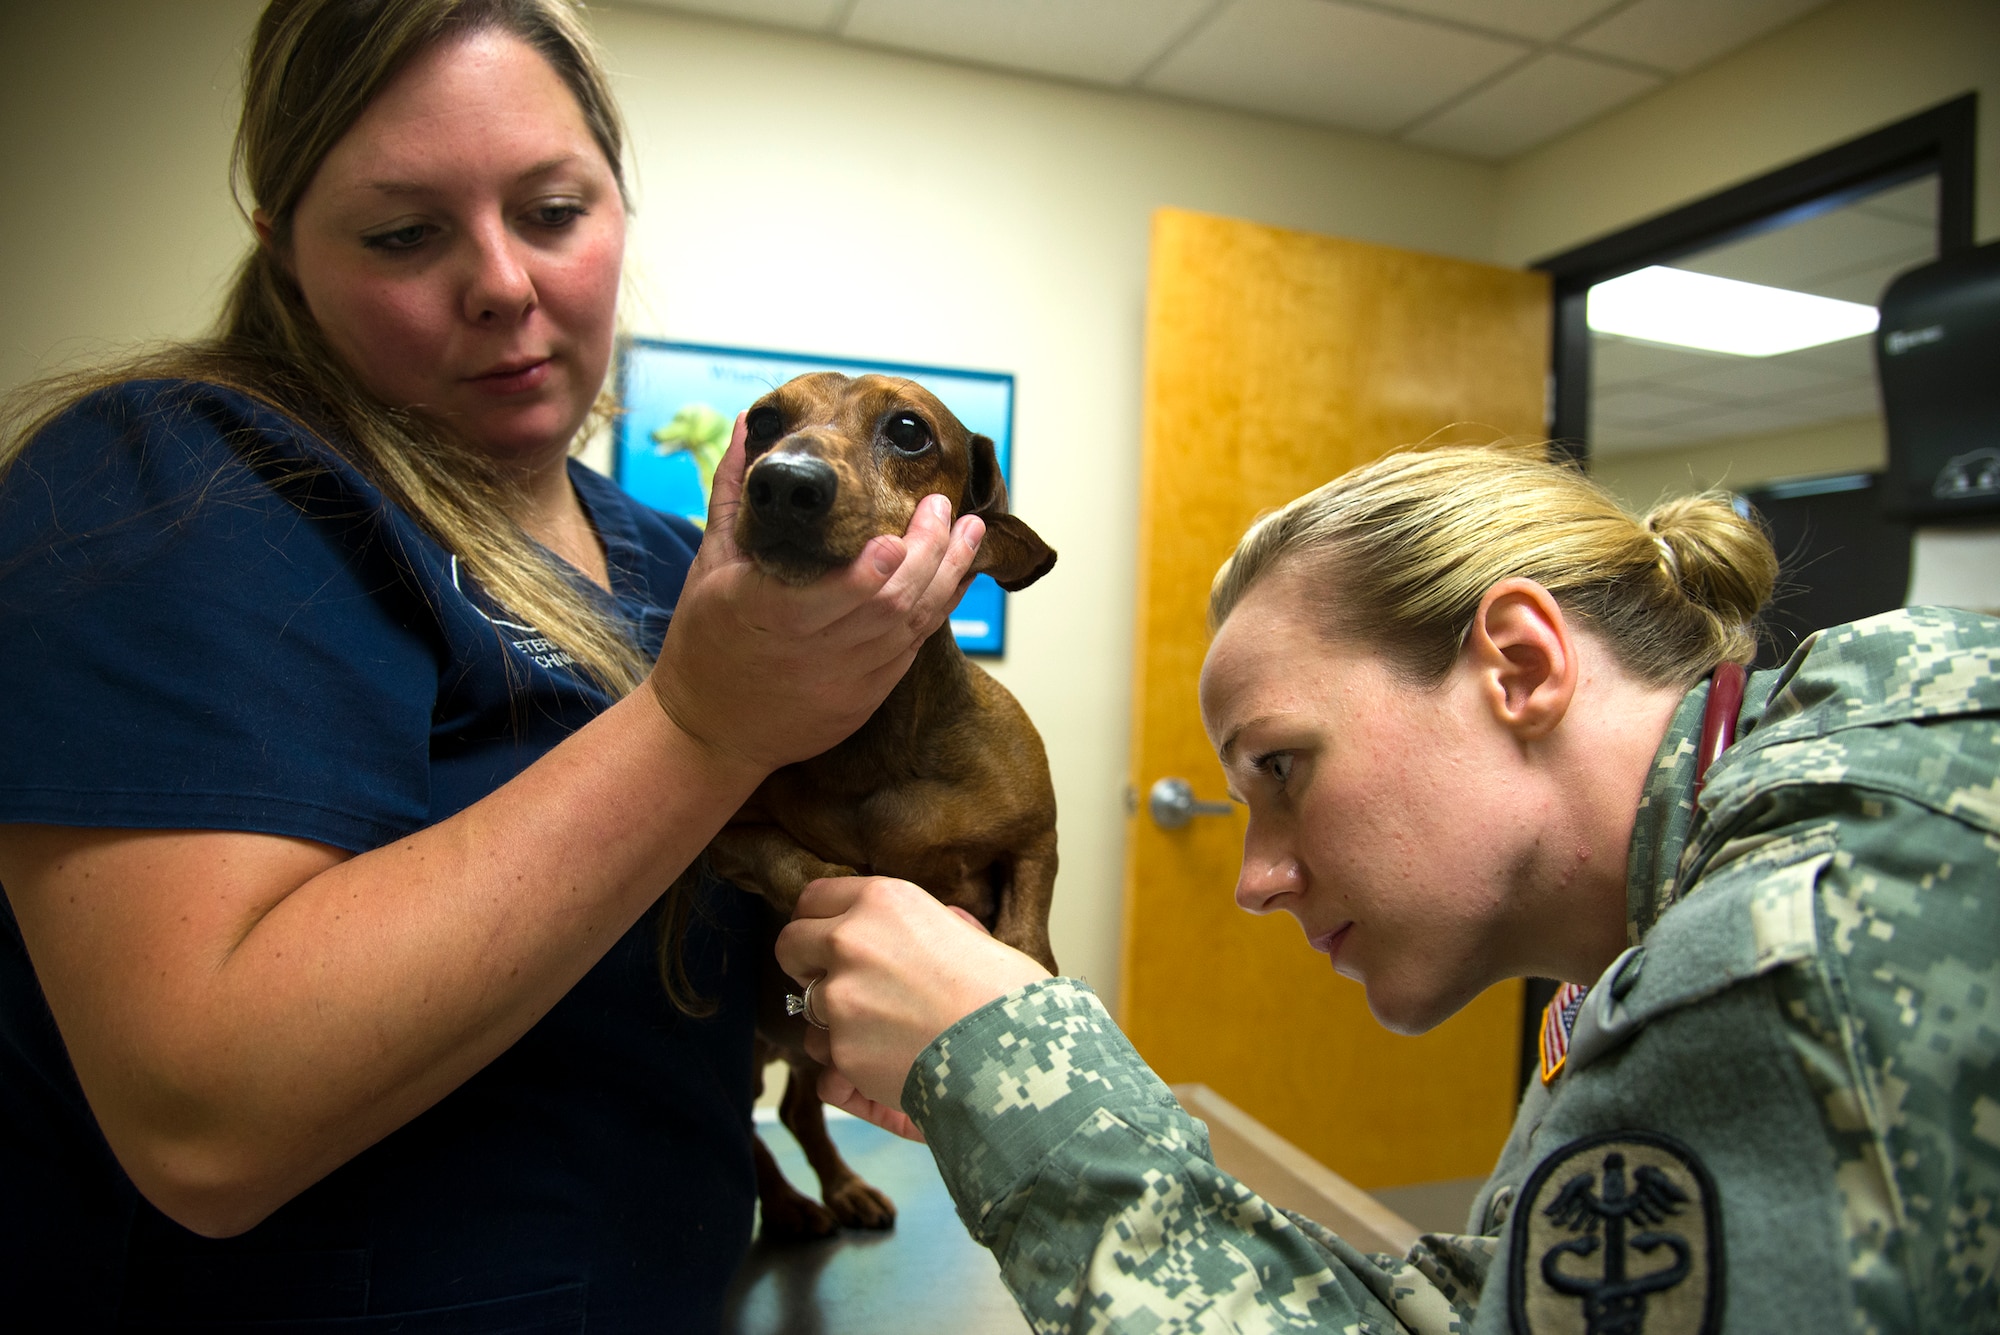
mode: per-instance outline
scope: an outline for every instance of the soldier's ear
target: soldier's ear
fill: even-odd
[[[969,439],[970,468],[959,513],[978,514],[986,524],[986,533],[972,570],[991,574],[1001,587],[1010,591],[1026,588],[1048,572],[1056,562],[1056,553],[1023,521],[1007,512],[1007,491],[999,469],[994,442],[981,434]]]
[[[1477,670],[1490,715],[1498,724],[1524,742],[1546,736],[1563,721],[1580,682],[1580,664],[1560,606],[1541,584],[1519,577],[1499,581],[1485,593],[1468,630],[1461,654]]]

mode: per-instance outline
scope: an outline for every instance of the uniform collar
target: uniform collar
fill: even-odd
[[[1628,860],[1627,897],[1628,945],[1637,945],[1674,900],[1678,868],[1693,825],[1697,743],[1710,684],[1705,679],[1685,696],[1672,716],[1651,767],[1638,806]]]

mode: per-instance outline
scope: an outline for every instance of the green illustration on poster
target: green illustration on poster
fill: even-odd
[[[623,343],[619,366],[620,418],[614,435],[613,476],[627,492],[646,505],[705,525],[708,493],[737,415],[770,389],[798,375],[829,369],[852,375],[874,373],[909,378],[935,394],[969,430],[993,439],[1003,478],[1010,478],[1013,378],[1008,374],[747,350],[634,338]],[[967,653],[996,656],[1005,650],[1005,593],[987,575],[977,577],[952,615],[954,638]]]

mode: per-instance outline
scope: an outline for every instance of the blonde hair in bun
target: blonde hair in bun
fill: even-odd
[[[1747,662],[1756,653],[1756,617],[1772,595],[1779,564],[1766,534],[1719,493],[1668,500],[1637,517],[1570,463],[1550,461],[1545,445],[1502,444],[1397,452],[1337,478],[1256,521],[1214,579],[1209,612],[1211,629],[1218,628],[1252,585],[1277,568],[1303,571],[1320,595],[1315,609],[1328,636],[1370,644],[1413,681],[1433,685],[1449,674],[1484,593],[1503,578],[1524,577],[1544,585],[1567,613],[1604,638],[1627,670],[1650,684],[1688,687],[1723,661]]]

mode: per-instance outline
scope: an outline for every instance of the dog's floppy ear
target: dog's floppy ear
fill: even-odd
[[[972,570],[990,574],[1003,589],[1014,591],[1027,587],[1049,571],[1056,562],[1056,553],[1025,522],[1007,512],[1007,495],[992,440],[980,434],[969,439],[970,469],[960,512],[980,515],[986,526],[986,533]]]

